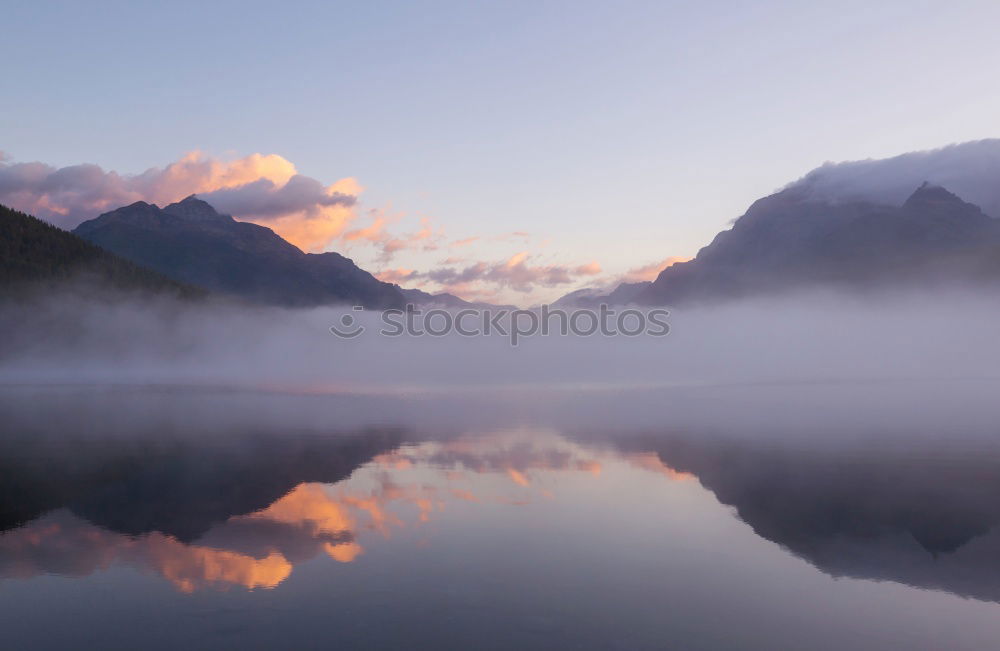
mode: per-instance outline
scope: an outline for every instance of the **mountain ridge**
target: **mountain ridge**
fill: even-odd
[[[18,293],[73,281],[91,281],[98,287],[120,290],[171,294],[186,298],[202,297],[206,292],[195,286],[179,282],[114,254],[75,235],[25,213],[0,205],[0,282],[7,292]]]
[[[337,252],[305,253],[266,227],[236,220],[218,212],[206,202],[192,195],[183,200],[160,208],[153,204],[138,202],[110,211],[79,225],[73,232],[87,240],[119,255],[181,281],[193,283],[219,293],[237,296],[257,303],[297,307],[350,303],[376,309],[403,307],[405,300],[397,287],[380,281]]]
[[[793,186],[754,202],[730,229],[720,232],[694,259],[665,268],[635,299],[645,305],[726,299],[805,288],[871,289],[917,285],[990,282],[1000,285],[1000,222],[941,186],[924,182],[899,207],[864,201],[841,201],[816,200],[801,188]]]
[[[797,183],[757,200],[727,229],[720,232],[690,260],[669,265],[651,282],[621,283],[612,288],[582,288],[562,296],[553,305],[593,309],[600,304],[617,305],[633,304],[656,305],[721,301],[793,290],[826,288],[862,291],[908,286],[961,284],[976,286],[990,284],[1000,288],[1000,220],[985,213],[980,206],[967,202],[938,183],[924,181],[899,205],[852,198],[817,198],[810,187]]]

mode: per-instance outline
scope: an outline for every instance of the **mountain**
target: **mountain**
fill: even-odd
[[[650,286],[652,282],[643,282],[622,282],[611,291],[599,288],[585,288],[571,292],[563,296],[553,303],[552,307],[569,308],[595,308],[602,304],[609,305],[624,305],[634,303],[637,297]]]
[[[153,430],[157,436],[131,437],[99,436],[85,450],[58,444],[51,431],[14,432],[0,444],[0,488],[19,499],[0,505],[0,532],[23,525],[47,512],[63,507],[99,526],[132,536],[158,531],[188,543],[206,532],[213,524],[267,507],[302,482],[336,483],[378,454],[393,450],[401,442],[401,430],[369,428],[359,431],[277,433],[248,427],[243,433],[217,432],[203,438]]]
[[[451,309],[518,309],[513,305],[499,305],[481,302],[475,302],[467,301],[449,293],[432,294],[418,289],[407,289],[399,288],[408,303],[420,307]]]
[[[448,293],[433,294],[417,289],[409,289],[399,288],[408,304],[419,306],[450,308],[473,308],[477,305]]]
[[[979,207],[990,216],[1000,218],[1000,139],[985,139],[949,145],[936,149],[910,152],[888,158],[859,160],[836,163],[825,163],[787,186],[797,188],[816,200],[845,201],[866,201],[878,204],[898,206],[923,182],[946,188]]]
[[[135,290],[149,292],[164,292],[184,297],[195,297],[205,294],[202,290],[173,280],[109,252],[74,235],[26,214],[0,205],[0,285],[6,293],[73,280],[94,280],[97,285],[122,290]]]
[[[88,241],[123,257],[182,282],[194,284],[219,293],[232,295],[258,303],[288,306],[308,306],[349,303],[375,309],[402,307],[405,301],[397,286],[379,281],[345,257],[335,253],[307,254],[283,239],[270,229],[253,223],[236,221],[230,216],[218,213],[211,205],[193,196],[162,208],[141,201],[101,215],[78,226],[73,232]]]
[[[792,186],[754,203],[727,231],[720,232],[693,260],[668,267],[634,298],[638,303],[655,304],[718,300],[807,288],[843,288],[863,290],[905,286],[1000,284],[1000,221],[940,186],[924,183],[899,206],[856,200],[841,201],[818,197],[805,186]]]

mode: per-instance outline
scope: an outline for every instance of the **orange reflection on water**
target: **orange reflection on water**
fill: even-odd
[[[346,506],[333,499],[325,492],[322,484],[301,484],[265,509],[242,517],[247,519],[272,521],[300,525],[316,533],[334,533],[355,530],[355,520]]]
[[[209,586],[223,587],[233,585],[255,588],[276,586],[291,573],[292,566],[280,553],[272,553],[261,559],[232,551],[182,543],[175,538],[159,533],[133,537],[104,530],[66,512],[59,512],[16,530],[0,536],[0,550],[7,561],[3,567],[3,575],[15,578],[27,578],[48,572],[74,576],[85,576],[121,561],[149,569],[164,577],[180,590],[186,592]]]
[[[255,512],[231,517],[215,525],[190,544],[158,531],[135,537],[100,528],[62,509],[0,536],[0,576],[25,578],[46,573],[83,576],[120,562],[153,571],[184,592],[240,586],[249,589],[275,588],[291,575],[296,564],[323,554],[341,563],[354,562],[366,552],[360,539],[372,532],[389,539],[393,531],[429,523],[448,501],[469,504],[528,505],[540,498],[554,499],[551,481],[541,481],[546,473],[565,472],[601,479],[605,462],[656,472],[676,482],[694,479],[694,475],[669,468],[655,453],[620,454],[605,450],[595,454],[552,433],[519,431],[408,446],[377,456],[339,484],[301,483],[273,503]],[[489,476],[509,478],[517,487],[514,492],[491,480]],[[432,544],[434,535],[425,533],[413,543]]]
[[[507,467],[506,471],[509,477],[518,485],[526,487],[530,485],[530,482],[523,472],[511,467]]]
[[[197,589],[211,585],[222,586],[234,585],[249,588],[273,588],[286,579],[292,572],[292,564],[278,552],[273,552],[260,559],[231,551],[184,544],[171,537],[155,533],[144,538],[141,553],[147,555],[149,565],[183,592],[192,592]]]

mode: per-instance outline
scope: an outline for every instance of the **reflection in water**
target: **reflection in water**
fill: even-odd
[[[666,433],[654,436],[620,437],[615,442],[622,449],[655,450],[637,454],[650,469],[662,462],[668,475],[696,477],[721,503],[734,507],[737,515],[760,536],[777,543],[830,575],[893,581],[917,587],[935,589],[984,600],[1000,601],[1000,457],[994,446],[965,448],[960,440],[938,441],[930,445],[880,445],[874,442],[844,449],[815,446]]]
[[[145,637],[140,625],[118,644],[103,645],[120,624],[116,610],[135,599],[168,619],[203,608],[210,616],[186,625],[187,637],[162,641],[159,647],[304,648],[334,619],[346,646],[405,647],[415,634],[428,648],[519,647],[660,648],[671,643],[694,648],[989,648],[1000,632],[995,615],[1000,594],[1000,454],[992,439],[916,435],[894,439],[858,424],[836,430],[819,424],[804,437],[794,427],[768,433],[685,422],[683,426],[565,425],[534,416],[502,425],[441,427],[438,411],[433,426],[414,418],[372,416],[347,428],[337,403],[314,410],[270,398],[213,397],[220,405],[171,395],[127,401],[83,399],[7,402],[0,396],[6,432],[0,442],[0,607],[22,642],[33,641],[49,621],[31,620],[31,603],[54,603],[52,619],[71,632],[90,596],[99,604],[87,616],[105,616],[101,648],[132,648]],[[944,616],[964,622],[959,645],[947,627],[919,628]],[[284,622],[270,637],[256,625],[272,617]],[[52,627],[49,648],[73,646]],[[445,612],[447,624],[429,631],[425,623]],[[232,637],[208,639],[216,627]]]
[[[120,562],[154,571],[185,592],[212,587],[273,588],[289,577],[295,565],[323,554],[342,563],[350,563],[364,552],[362,538],[370,533],[390,538],[392,530],[424,524],[450,501],[523,505],[540,496],[551,497],[549,489],[532,490],[532,477],[540,473],[579,472],[599,478],[602,463],[575,444],[548,432],[520,431],[408,445],[377,455],[343,481],[330,484],[303,482],[266,507],[246,514],[233,515],[210,526],[189,543],[158,530],[130,536],[131,523],[118,532],[88,522],[68,508],[61,508],[0,536],[0,576],[21,579],[48,573],[81,577]],[[512,491],[474,481],[476,475],[508,478],[518,490]],[[661,463],[640,462],[636,465],[671,475],[672,471]],[[100,486],[97,495],[121,495],[114,487]],[[90,512],[117,505],[100,505],[86,499]],[[181,531],[191,531],[190,524],[174,521]]]
[[[372,431],[329,439],[292,437],[239,439],[238,451],[229,445],[212,449],[189,440],[142,449],[142,462],[129,442],[107,442],[92,451],[94,459],[71,458],[78,475],[63,483],[64,473],[47,473],[46,498],[61,488],[66,497],[30,522],[0,534],[0,575],[10,578],[27,578],[48,573],[82,577],[120,563],[151,570],[185,592],[208,588],[273,588],[288,578],[296,565],[321,555],[348,564],[365,553],[365,536],[391,537],[394,530],[421,526],[454,502],[522,506],[539,499],[551,499],[559,486],[558,473],[573,473],[599,480],[607,463],[660,475],[673,482],[699,481],[761,536],[777,543],[831,575],[890,580],[1000,602],[1000,535],[992,532],[1000,520],[1000,472],[993,456],[951,456],[941,449],[922,457],[883,450],[811,452],[803,448],[728,442],[725,438],[670,434],[589,438],[584,445],[550,430],[522,429],[489,434],[410,442],[416,435]],[[90,465],[94,474],[79,476],[79,468]],[[129,469],[108,473],[108,465]],[[31,491],[30,484],[8,495]]]
[[[185,592],[209,586],[241,585],[250,588],[275,586],[290,575],[292,566],[279,552],[272,552],[261,558],[223,549],[181,543],[175,538],[159,533],[151,533],[136,537],[108,531],[87,522],[65,510],[61,510],[0,537],[0,572],[7,577],[22,579],[48,573],[82,577],[120,562],[151,569]]]

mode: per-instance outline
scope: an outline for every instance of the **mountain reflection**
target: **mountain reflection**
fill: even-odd
[[[773,440],[766,441],[693,433],[617,437],[616,446],[621,450],[639,450],[650,466],[654,455],[672,475],[694,475],[722,503],[728,506],[760,536],[778,544],[831,576],[892,581],[919,588],[939,590],[986,601],[1000,601],[1000,455],[994,445],[963,445],[959,437],[920,444],[871,440],[845,445]]]
[[[83,577],[121,563],[157,573],[184,593],[206,588],[273,588],[289,577],[296,565],[322,555],[346,564],[364,554],[364,537],[374,534],[388,539],[395,530],[421,526],[453,501],[510,505],[526,505],[533,499],[552,496],[547,490],[532,490],[532,479],[541,473],[576,472],[599,477],[601,463],[575,444],[549,433],[524,431],[403,445],[365,458],[375,441],[389,442],[396,437],[369,430],[362,435],[334,438],[336,444],[283,437],[279,440],[308,453],[287,455],[284,463],[270,458],[267,464],[285,476],[246,476],[245,469],[261,467],[244,455],[244,462],[228,468],[223,460],[206,464],[205,451],[190,442],[171,451],[175,474],[161,476],[163,459],[153,455],[137,469],[106,481],[98,476],[72,481],[72,492],[89,485],[85,495],[0,535],[0,577],[23,579],[45,574]],[[271,485],[311,475],[320,464],[315,454],[327,454],[326,463],[337,470],[328,482],[303,481],[265,507],[242,514],[252,496],[242,495],[237,487],[249,483]],[[210,491],[197,498],[191,485],[179,493],[181,484],[205,485],[201,467],[215,467]],[[275,453],[272,441],[252,440],[258,453]],[[113,445],[100,447],[105,464],[119,454]],[[168,502],[178,507],[168,518],[152,517]],[[206,512],[231,514],[209,524]],[[137,496],[125,505],[121,499],[127,495]],[[504,478],[501,486],[490,480]]]
[[[558,503],[561,509],[583,514],[595,507],[583,487],[613,498],[639,522],[667,516],[651,506],[654,492],[679,491],[702,496],[699,509],[725,504],[762,539],[770,541],[832,576],[886,581],[988,601],[1000,601],[1000,460],[994,444],[962,442],[960,436],[889,439],[858,431],[820,431],[797,438],[782,432],[769,436],[687,426],[681,430],[604,429],[596,433],[579,428],[491,426],[487,429],[371,426],[330,430],[339,414],[309,414],[297,408],[281,412],[284,429],[264,419],[275,407],[208,410],[212,418],[188,408],[184,422],[140,404],[127,416],[87,404],[24,415],[12,401],[4,406],[8,432],[0,441],[0,579],[27,579],[48,574],[83,578],[122,565],[160,576],[181,592],[230,588],[263,589],[279,587],[304,563],[377,563],[384,544],[434,546],[444,533],[472,522],[472,513],[483,514],[478,527],[496,517],[519,517],[530,505]],[[560,536],[557,524],[532,521],[525,535]]]

